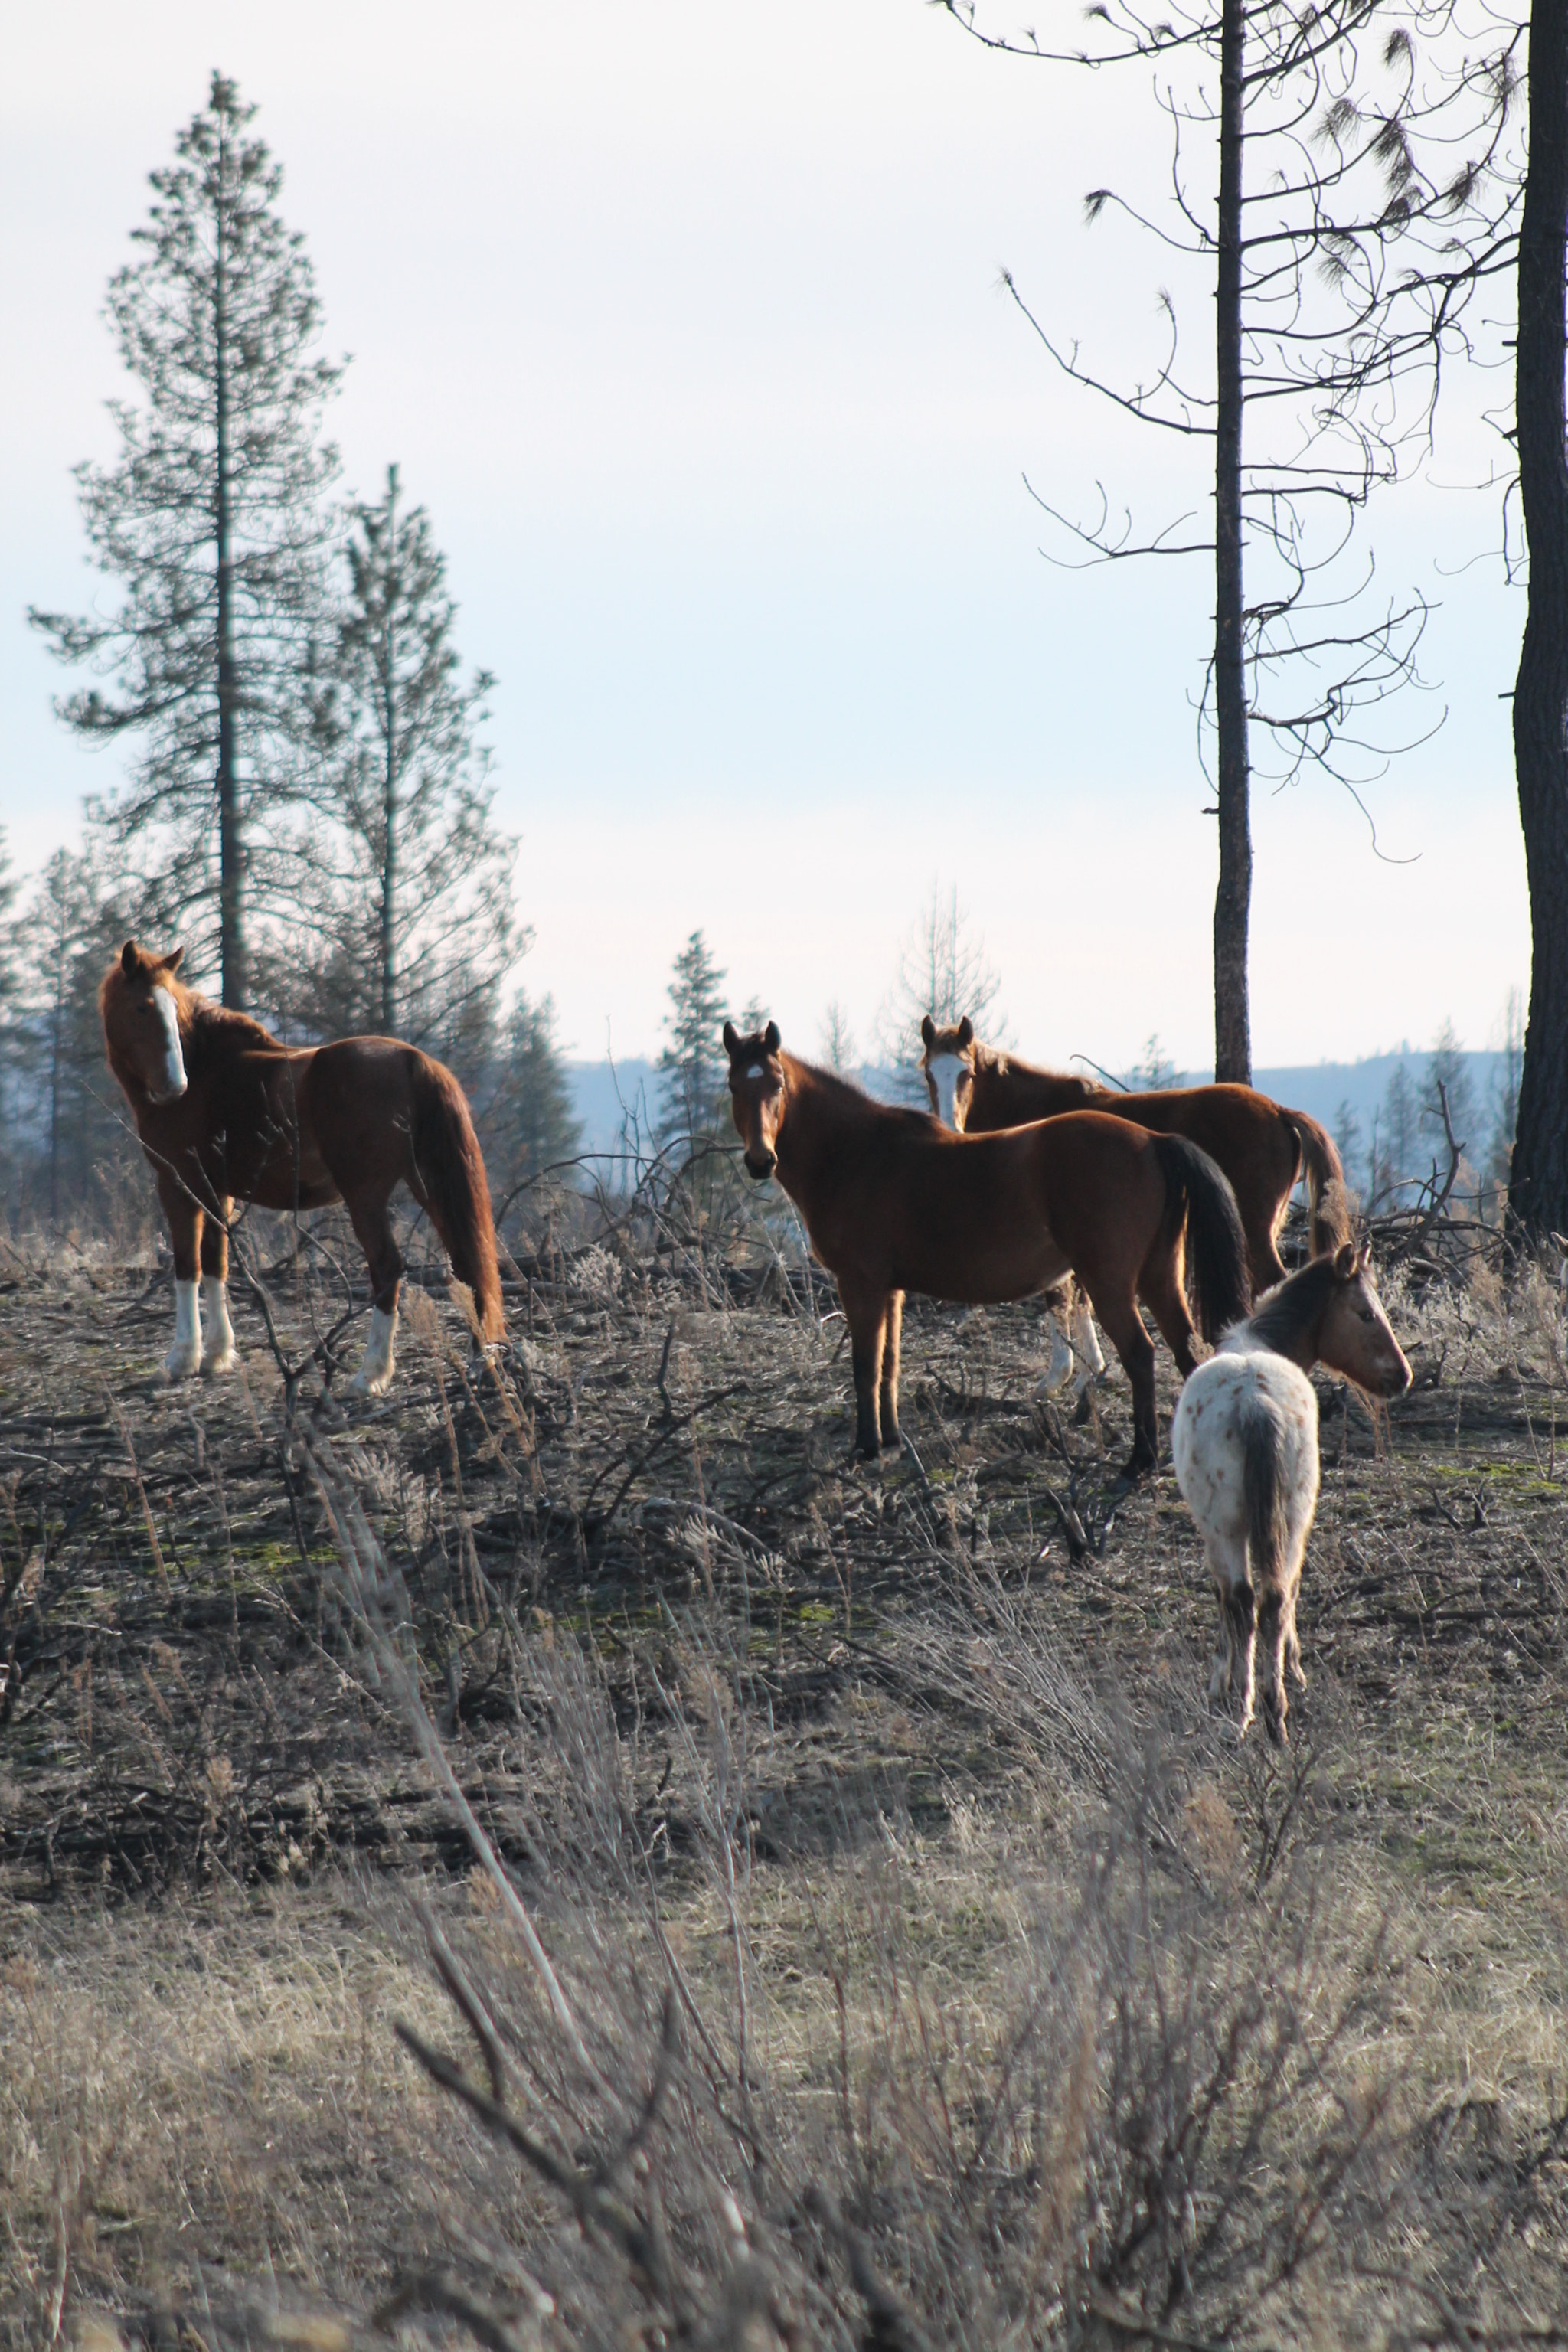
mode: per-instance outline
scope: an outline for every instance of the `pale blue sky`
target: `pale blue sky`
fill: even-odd
[[[519,900],[538,938],[522,979],[555,994],[574,1051],[656,1049],[670,957],[702,924],[740,1001],[760,995],[807,1051],[830,996],[868,1034],[903,933],[935,881],[956,885],[987,945],[1021,1048],[1127,1064],[1154,1029],[1185,1066],[1208,1055],[1212,840],[1190,720],[1211,593],[1201,562],[1079,576],[1049,567],[1021,477],[1082,509],[1098,477],[1154,520],[1184,503],[1182,453],[1144,445],[1058,379],[995,284],[1002,263],[1065,332],[1131,366],[1153,352],[1159,263],[1113,224],[1080,226],[1086,188],[1163,163],[1141,85],[989,59],[921,0],[558,7],[455,0],[447,6],[58,2],[9,16],[0,121],[0,257],[10,364],[0,385],[5,528],[0,550],[0,818],[26,865],[75,834],[81,792],[112,781],[113,760],[75,747],[47,712],[60,677],[22,625],[26,604],[73,604],[91,593],[68,466],[112,447],[102,401],[117,386],[100,297],[213,64],[237,76],[286,171],[285,212],[309,236],[333,349],[354,356],[332,423],[352,487],[369,491],[394,457],[448,553],[465,654],[492,667],[500,812],[522,837]],[[1528,929],[1507,724],[1521,600],[1481,556],[1495,535],[1495,500],[1418,483],[1375,528],[1382,579],[1442,597],[1425,663],[1449,725],[1371,791],[1384,846],[1418,863],[1380,866],[1345,796],[1315,780],[1258,806],[1254,1003],[1259,1063],[1347,1056],[1431,1034],[1446,1013],[1479,1046],[1528,966]],[[1496,380],[1460,391],[1434,470],[1444,486],[1474,478],[1500,452],[1478,415]]]

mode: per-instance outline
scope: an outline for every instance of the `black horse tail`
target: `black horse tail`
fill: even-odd
[[[1185,1213],[1185,1261],[1188,1293],[1202,1336],[1213,1344],[1228,1327],[1249,1315],[1251,1301],[1247,1241],[1236,1198],[1227,1177],[1208,1155],[1184,1137],[1155,1134],[1151,1139],[1165,1181],[1169,1209],[1175,1214]]]
[[[1321,1255],[1354,1237],[1356,1212],[1337,1147],[1326,1130],[1309,1115],[1291,1109],[1282,1109],[1281,1116],[1296,1139],[1300,1167],[1307,1183],[1310,1217],[1310,1244],[1312,1256]]]
[[[450,1070],[431,1056],[417,1055],[412,1087],[412,1141],[416,1165],[433,1223],[449,1255],[456,1276],[471,1289],[479,1334],[487,1342],[502,1337],[504,1323],[490,1197],[482,1155],[464,1094]]]

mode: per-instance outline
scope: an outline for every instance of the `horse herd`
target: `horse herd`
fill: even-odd
[[[1184,1380],[1171,1431],[1176,1477],[1201,1532],[1220,1604],[1221,1636],[1209,1688],[1217,1702],[1239,1678],[1242,1732],[1253,1719],[1257,1650],[1264,1649],[1266,1727],[1285,1739],[1287,1665],[1301,1679],[1295,1603],[1320,1480],[1316,1396],[1306,1373],[1319,1360],[1382,1398],[1404,1392],[1411,1371],[1382,1310],[1333,1143],[1316,1121],[1243,1086],[1120,1094],[986,1048],[968,1020],[942,1030],[925,1021],[922,1064],[933,1115],[879,1104],[847,1080],[784,1052],[776,1023],[745,1035],[723,1024],[731,1113],[750,1175],[777,1181],[800,1211],[815,1255],[836,1278],[851,1343],[859,1456],[900,1446],[899,1374],[904,1293],[983,1306],[1045,1292],[1070,1321],[1070,1342],[1057,1332],[1057,1370],[1078,1363],[1080,1383],[1101,1366],[1093,1318],[1109,1336],[1132,1386],[1133,1443],[1126,1475],[1149,1474],[1158,1461],[1153,1349],[1140,1309],[1148,1307]],[[178,980],[181,950],[160,957],[128,940],[99,992],[109,1062],[131,1106],[171,1233],[177,1311],[168,1378],[224,1371],[237,1360],[226,1296],[228,1224],[235,1198],[288,1212],[343,1201],[368,1263],[373,1303],[369,1337],[351,1390],[376,1394],[391,1381],[402,1261],[388,1207],[400,1181],[428,1215],[474,1305],[479,1337],[495,1341],[504,1328],[491,1211],[482,1157],[460,1087],[441,1063],[395,1039],[357,1036],[309,1050],[285,1046],[250,1016],[210,1004]],[[1313,1255],[1288,1277],[1276,1245],[1290,1192],[1306,1178]],[[1198,1361],[1198,1334],[1216,1351]]]

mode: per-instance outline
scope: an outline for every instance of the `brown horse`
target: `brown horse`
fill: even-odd
[[[1207,1156],[1183,1137],[1161,1136],[1093,1112],[1056,1118],[994,1135],[959,1137],[921,1113],[879,1105],[848,1082],[782,1052],[777,1024],[744,1037],[724,1024],[732,1114],[748,1171],[760,1181],[774,1174],[801,1212],[816,1257],[836,1276],[851,1339],[858,1414],[857,1451],[868,1459],[899,1444],[898,1391],[902,1302],[906,1289],[960,1303],[993,1303],[1028,1296],[1076,1272],[1131,1381],[1135,1428],[1130,1474],[1152,1469],[1157,1457],[1153,1349],[1138,1313],[1137,1297],[1146,1299],[1184,1375],[1195,1365],[1185,1277],[1190,1260],[1204,1333],[1211,1339],[1245,1310],[1248,1293],[1244,1237],[1229,1185]]]
[[[204,1363],[196,1274],[200,1264],[213,1342],[204,1369],[214,1375],[237,1361],[226,1297],[228,1220],[234,1197],[288,1213],[344,1201],[369,1266],[374,1308],[363,1361],[350,1387],[376,1393],[390,1382],[402,1261],[387,1207],[400,1180],[429,1215],[459,1278],[470,1287],[481,1336],[493,1340],[504,1328],[490,1202],[480,1150],[461,1089],[447,1068],[411,1045],[381,1037],[354,1037],[311,1049],[289,1049],[247,1015],[212,1005],[176,979],[184,950],[157,957],[129,940],[100,985],[100,1003],[110,1066],[128,1098],[169,1226],[174,1262],[177,1331],[163,1369],[171,1380],[192,1376]]]
[[[1320,1124],[1304,1113],[1283,1108],[1253,1088],[1229,1084],[1131,1094],[1094,1086],[1074,1075],[1040,1068],[980,1043],[967,1016],[954,1027],[938,1029],[929,1014],[922,1020],[922,1067],[935,1114],[957,1131],[976,1134],[1082,1109],[1127,1119],[1153,1131],[1184,1136],[1210,1156],[1231,1181],[1246,1233],[1253,1282],[1259,1289],[1283,1279],[1286,1270],[1276,1247],[1278,1235],[1294,1184],[1304,1171],[1310,1202],[1312,1254],[1318,1255],[1352,1237],[1352,1207],[1337,1148]]]

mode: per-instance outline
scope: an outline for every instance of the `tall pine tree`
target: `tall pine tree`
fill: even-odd
[[[383,499],[350,507],[343,585],[315,696],[312,797],[327,824],[312,844],[321,940],[316,1015],[330,1030],[369,1029],[406,1037],[473,1068],[493,1039],[502,981],[527,942],[513,916],[511,887],[517,845],[494,825],[488,752],[476,740],[494,678],[480,669],[465,679],[453,639],[456,610],[425,509],[405,505],[396,466],[389,467]]]
[[[140,739],[131,778],[108,806],[108,823],[139,864],[146,920],[202,927],[194,962],[216,950],[225,1004],[246,1003],[255,915],[280,877],[275,856],[296,745],[304,734],[303,649],[319,625],[327,525],[321,500],[337,458],[319,439],[321,411],[341,371],[312,352],[321,320],[309,257],[277,210],[282,175],[262,142],[244,135],[252,115],[234,83],[215,73],[207,104],[178,138],[174,163],[150,175],[156,200],[132,239],[142,250],[110,283],[106,305],[122,361],[142,398],[110,403],[122,445],[115,463],[76,469],[92,560],[122,591],[109,614],[31,614],[63,662],[89,665],[110,684],[77,691],[58,706],[66,723],[89,740]]]

